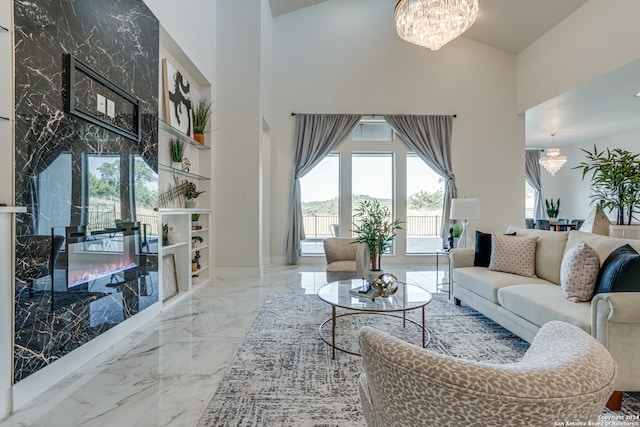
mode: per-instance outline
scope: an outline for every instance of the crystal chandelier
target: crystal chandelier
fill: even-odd
[[[395,18],[397,31],[400,37],[407,41],[433,50],[437,50],[447,43],[460,35],[474,23],[478,14],[478,0],[399,0],[395,9]]]
[[[561,169],[563,165],[567,162],[567,157],[560,154],[560,150],[553,146],[554,142],[555,133],[551,133],[552,141],[552,147],[546,150],[546,155],[539,159],[539,162],[553,177],[557,171]]]

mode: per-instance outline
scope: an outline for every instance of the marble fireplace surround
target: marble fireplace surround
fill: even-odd
[[[70,284],[68,278],[69,230],[81,228],[92,243],[79,249],[85,259],[113,257],[122,251],[122,233],[118,232],[116,221],[153,222],[140,216],[141,207],[136,195],[141,190],[136,179],[139,167],[153,178],[144,185],[157,190],[157,142],[159,59],[159,23],[142,0],[14,0],[15,57],[15,205],[28,207],[28,213],[16,214],[16,266],[24,267],[15,281],[14,382],[21,381],[158,301],[157,248],[149,244],[135,251],[135,267],[97,279]],[[70,54],[79,59],[93,70],[139,101],[141,139],[136,141],[65,112],[67,60]],[[95,202],[88,192],[90,174],[95,173],[95,164],[114,164],[120,191],[113,201],[114,216],[96,225],[89,217]],[[96,106],[97,89],[84,86],[74,92],[83,105]],[[32,254],[45,254],[45,263],[33,259]],[[46,268],[47,257],[52,267]]]

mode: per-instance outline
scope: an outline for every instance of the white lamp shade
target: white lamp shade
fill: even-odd
[[[450,214],[450,219],[457,220],[480,219],[480,208],[479,199],[475,198],[454,198],[452,200]]]

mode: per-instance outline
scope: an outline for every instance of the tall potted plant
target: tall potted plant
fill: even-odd
[[[193,103],[192,115],[193,123],[194,139],[204,145],[204,135],[207,124],[209,120],[212,103],[204,97],[200,97]]]
[[[371,255],[371,270],[376,271],[380,271],[380,259],[383,252],[390,247],[390,244],[397,234],[397,230],[402,229],[401,224],[403,222],[398,219],[392,220],[391,210],[385,206],[381,206],[377,199],[370,199],[361,202],[354,215],[353,230],[350,230],[355,233],[355,241],[358,243],[363,243],[367,244]]]
[[[593,151],[581,149],[586,155],[586,160],[572,169],[582,169],[582,180],[591,173],[591,196],[592,202],[599,202],[602,208],[610,212],[617,208],[617,225],[623,225],[626,217],[627,224],[631,224],[632,219],[636,218],[635,210],[640,203],[640,153],[635,154],[625,150],[617,149],[601,151],[594,145]]]

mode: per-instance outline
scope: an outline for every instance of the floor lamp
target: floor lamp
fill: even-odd
[[[480,219],[480,210],[479,199],[475,198],[466,198],[462,199],[458,198],[454,198],[451,202],[450,219],[455,220],[463,220],[463,230],[458,242],[458,248],[474,248],[474,241],[470,237],[468,231],[468,219]]]

